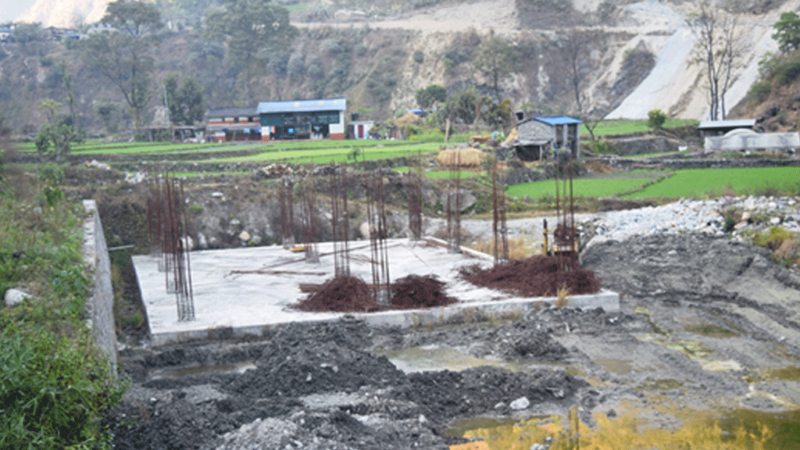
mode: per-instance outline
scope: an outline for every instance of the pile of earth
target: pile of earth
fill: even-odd
[[[524,397],[531,404],[546,402],[572,404],[574,393],[587,385],[561,370],[536,370],[522,373],[494,367],[480,367],[460,372],[443,371],[406,374],[400,371],[385,357],[368,351],[377,332],[360,322],[346,321],[340,323],[281,327],[265,342],[234,345],[231,356],[214,355],[205,357],[216,362],[247,357],[255,359],[255,368],[240,374],[198,374],[175,379],[161,378],[134,384],[121,405],[108,419],[114,424],[115,449],[184,449],[264,448],[375,449],[428,448],[441,449],[465,440],[445,434],[450,420],[492,413],[509,413],[511,403]],[[210,344],[205,348],[194,347],[189,353],[182,348],[169,349],[144,356],[124,358],[126,371],[141,374],[154,364],[169,362],[185,364],[223,349],[219,344]],[[565,349],[551,343],[543,331],[528,330],[543,347],[532,350],[523,342],[511,346],[518,356],[552,349],[555,360],[565,353]]]

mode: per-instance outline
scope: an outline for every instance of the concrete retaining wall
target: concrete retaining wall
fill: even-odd
[[[87,300],[87,307],[89,314],[88,326],[92,329],[96,343],[108,354],[114,373],[116,373],[118,353],[113,311],[114,294],[111,279],[110,260],[108,250],[95,200],[84,200],[83,205],[88,215],[83,224],[84,235],[83,252],[84,260],[88,270],[93,276],[93,286],[90,296]]]

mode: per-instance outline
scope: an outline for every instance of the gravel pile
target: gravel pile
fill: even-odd
[[[589,247],[610,240],[624,240],[634,235],[697,233],[719,236],[725,235],[725,211],[736,211],[739,218],[733,233],[734,238],[741,238],[744,231],[761,231],[773,226],[780,226],[792,232],[800,232],[800,204],[796,199],[787,197],[725,197],[713,200],[696,200],[684,199],[670,204],[657,207],[648,207],[632,210],[607,212],[598,214],[591,222],[595,231],[595,237],[590,241]]]

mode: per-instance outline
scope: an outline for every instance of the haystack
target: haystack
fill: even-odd
[[[481,167],[482,160],[486,157],[486,153],[476,149],[468,148],[462,148],[464,149],[442,150],[437,157],[437,161],[441,166],[451,168],[474,168]]]

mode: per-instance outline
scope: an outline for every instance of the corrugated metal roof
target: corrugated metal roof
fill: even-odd
[[[553,126],[571,124],[579,124],[583,122],[572,117],[564,116],[537,116],[532,118],[533,119],[547,124]]]
[[[698,129],[719,128],[750,128],[754,127],[756,123],[756,119],[741,119],[739,120],[728,120],[708,121],[704,121],[699,124]]]
[[[215,108],[211,109],[206,113],[206,117],[232,117],[255,116],[258,114],[255,107],[248,107],[244,108],[238,107],[232,107],[228,108]]]
[[[346,110],[346,98],[338,98],[336,99],[302,100],[292,101],[268,102],[260,102],[256,111],[260,114],[294,112],[334,111],[342,111]]]

